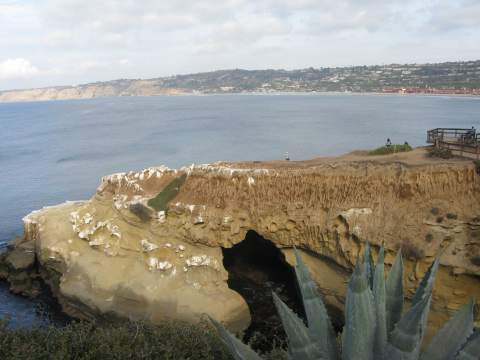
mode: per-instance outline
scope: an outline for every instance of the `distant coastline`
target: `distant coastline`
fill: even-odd
[[[58,86],[30,89],[21,89],[0,91],[0,102],[82,99],[102,97],[180,95],[252,94],[256,95],[301,94],[334,94],[367,94],[386,95],[397,94],[406,95],[461,96],[475,97],[480,96],[480,60],[465,62],[451,62],[435,64],[422,64],[359,66],[336,68],[312,68],[296,70],[222,70],[195,74],[179,75],[149,79],[123,79],[70,86]]]
[[[436,97],[459,98],[463,98],[480,99],[480,95],[462,94],[449,93],[443,94],[421,93],[409,93],[405,94],[397,93],[367,92],[348,92],[331,91],[327,92],[250,92],[228,93],[184,93],[168,94],[115,96],[113,95],[87,97],[63,98],[36,98],[28,99],[24,98],[20,99],[2,99],[0,94],[0,104],[17,103],[40,102],[66,101],[77,100],[90,100],[104,98],[115,98],[122,97],[129,98],[164,97],[185,97],[192,96],[196,97],[209,96],[374,96],[397,97]]]

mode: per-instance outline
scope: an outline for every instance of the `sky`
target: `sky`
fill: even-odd
[[[0,0],[0,90],[75,84],[123,78],[148,78],[223,69],[291,69],[398,63],[418,63],[473,60],[480,59],[480,0]]]

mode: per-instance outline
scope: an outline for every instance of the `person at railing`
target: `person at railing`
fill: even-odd
[[[476,137],[476,131],[474,127],[472,126],[473,127],[469,130],[467,132],[465,135],[465,139],[464,139],[466,143],[473,143],[475,141]]]

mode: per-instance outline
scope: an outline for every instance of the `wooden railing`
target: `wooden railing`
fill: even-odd
[[[461,156],[464,153],[476,154],[478,160],[480,149],[480,134],[473,128],[468,129],[464,128],[435,128],[427,131],[427,143],[432,144],[438,147],[445,148],[455,151],[459,151]]]

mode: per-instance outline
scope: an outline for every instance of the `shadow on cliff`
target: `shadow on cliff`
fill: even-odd
[[[251,344],[253,348],[262,351],[271,350],[272,346],[281,346],[285,344],[286,338],[280,319],[273,304],[272,291],[276,292],[288,306],[304,319],[304,313],[295,276],[294,268],[287,263],[283,254],[271,241],[265,239],[254,231],[250,230],[243,241],[232,247],[223,249],[224,261],[224,266],[229,273],[228,286],[242,296],[248,304],[253,322],[245,332],[244,341]]]

